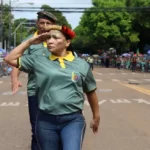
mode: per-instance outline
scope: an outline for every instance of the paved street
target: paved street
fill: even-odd
[[[97,82],[97,93],[101,110],[101,121],[99,133],[96,135],[94,135],[89,127],[91,118],[91,111],[88,103],[85,99],[85,105],[84,114],[86,118],[87,124],[87,128],[84,142],[83,146],[83,150],[150,150],[150,84],[150,73],[142,73],[132,72],[128,70],[122,70],[102,68],[94,68],[93,73]],[[26,90],[27,75],[23,73],[20,78],[23,84],[19,91],[16,95],[12,95],[10,89],[11,85],[9,76],[1,77],[0,80],[0,141],[0,150],[29,150],[30,144],[30,127],[28,115],[27,99]]]

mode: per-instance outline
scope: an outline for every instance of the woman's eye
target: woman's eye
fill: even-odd
[[[58,39],[60,37],[54,36],[53,37],[54,39]]]
[[[48,39],[52,39],[51,38],[55,39],[59,39],[59,37],[54,35],[49,35]]]

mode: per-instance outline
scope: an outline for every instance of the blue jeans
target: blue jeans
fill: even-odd
[[[28,96],[28,101],[29,115],[31,125],[32,137],[31,146],[31,150],[40,150],[38,145],[35,133],[35,129],[36,119],[38,111],[38,100],[37,96]]]
[[[38,114],[36,124],[36,131],[37,139],[39,144],[40,150],[59,150],[60,146],[60,142],[61,143],[62,149],[65,150],[81,150],[81,148],[84,136],[85,130],[86,125],[85,120],[83,116],[80,111],[78,112],[73,113],[64,115],[51,115],[41,111],[39,111]]]

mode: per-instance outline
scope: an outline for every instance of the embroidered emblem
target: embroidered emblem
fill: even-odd
[[[74,72],[72,72],[72,81],[75,82],[79,81],[80,79],[80,75],[78,73]]]

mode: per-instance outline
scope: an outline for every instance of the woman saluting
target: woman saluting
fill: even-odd
[[[66,26],[62,26],[54,25],[47,28],[48,32],[29,39],[12,50],[10,54],[5,57],[5,61],[12,66],[19,67],[20,70],[27,72],[34,72],[36,76],[36,89],[38,97],[39,103],[39,112],[37,117],[36,126],[36,133],[39,145],[42,150],[58,150],[59,144],[60,143],[62,144],[63,150],[81,150],[86,124],[84,117],[82,113],[84,102],[84,93],[86,93],[92,112],[93,116],[91,124],[91,128],[95,134],[98,130],[99,123],[100,121],[100,117],[98,101],[95,91],[96,89],[96,83],[90,68],[88,64],[83,60],[74,56],[68,48],[70,44],[72,39],[75,37],[75,33],[71,29]],[[49,57],[40,56],[34,55],[23,55],[24,51],[32,44],[38,44],[46,40],[48,49],[51,53]]]

